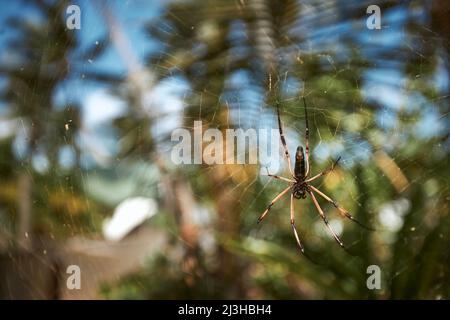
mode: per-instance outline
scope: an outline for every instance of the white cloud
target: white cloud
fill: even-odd
[[[110,120],[116,117],[122,113],[125,109],[125,103],[121,100],[115,97],[109,93],[104,89],[99,89],[87,95],[83,103],[83,117],[84,123],[88,126],[94,126],[99,124]]]

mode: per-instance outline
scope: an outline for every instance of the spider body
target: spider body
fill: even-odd
[[[305,179],[306,173],[306,169],[305,158],[303,148],[302,146],[298,146],[296,151],[295,162],[294,173],[296,180],[297,180],[301,181]]]
[[[297,180],[293,183],[292,188],[292,195],[297,199],[305,199],[306,197],[307,192],[309,191],[307,183],[304,183],[306,182],[299,180]]]
[[[262,221],[266,216],[274,204],[286,194],[290,191],[291,195],[290,211],[291,213],[291,225],[299,248],[304,254],[304,249],[295,226],[294,211],[294,199],[304,199],[309,195],[316,208],[319,215],[336,241],[341,247],[345,248],[342,241],[330,226],[326,217],[315,196],[315,192],[335,207],[343,217],[345,217],[365,228],[370,229],[360,223],[345,209],[339,205],[331,198],[317,188],[311,185],[311,182],[333,171],[340,159],[340,157],[328,168],[310,178],[309,175],[310,171],[309,154],[309,129],[307,111],[305,99],[303,98],[306,128],[305,135],[305,150],[302,146],[298,146],[295,155],[295,163],[294,170],[292,170],[291,162],[284,134],[282,128],[279,109],[279,105],[277,103],[277,114],[280,137],[283,147],[289,170],[291,174],[291,178],[287,178],[275,175],[271,175],[268,171],[268,176],[275,179],[284,181],[289,183],[289,186],[276,196],[259,218],[258,222]]]

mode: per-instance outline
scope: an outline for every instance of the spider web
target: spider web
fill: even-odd
[[[313,35],[305,48],[298,49],[300,54],[311,53],[321,56],[327,65],[329,79],[337,79],[343,73],[359,67],[358,62],[350,59],[344,64],[331,54],[320,53],[329,50],[334,51],[341,39],[360,37],[361,32],[365,33],[354,47],[373,64],[351,85],[361,93],[361,99],[355,99],[351,105],[339,106],[330,98],[350,95],[352,90],[337,90],[332,80],[319,91],[307,82],[301,83],[290,78],[287,71],[275,84],[284,88],[285,94],[282,99],[282,119],[292,162],[296,147],[304,144],[305,117],[299,96],[303,95],[307,97],[311,137],[310,141],[312,174],[324,169],[334,158],[342,157],[337,173],[324,178],[315,185],[334,199],[350,206],[351,212],[363,213],[367,221],[378,230],[370,239],[384,253],[377,256],[376,260],[392,269],[385,283],[389,284],[400,275],[417,267],[414,257],[407,258],[395,267],[390,264],[389,249],[394,241],[416,241],[414,237],[399,233],[408,214],[412,214],[412,200],[407,190],[410,186],[433,185],[437,179],[441,181],[439,190],[430,191],[430,201],[427,209],[433,217],[440,201],[449,190],[448,181],[442,181],[439,177],[439,170],[433,167],[423,167],[423,162],[407,150],[408,144],[436,144],[429,156],[444,159],[448,151],[448,142],[435,142],[445,135],[445,127],[448,119],[438,111],[449,97],[446,93],[447,75],[443,72],[446,58],[440,55],[429,57],[425,56],[423,47],[414,44],[419,35],[406,31],[405,26],[409,18],[424,21],[425,9],[405,7],[384,11],[382,32],[355,29],[345,23],[336,37],[325,34],[319,36]],[[224,190],[230,181],[236,181],[231,191],[239,190],[238,203],[244,215],[242,223],[251,225],[250,220],[256,220],[262,211],[256,211],[255,207],[264,208],[284,187],[284,183],[264,177],[265,166],[257,166],[257,174],[248,174],[248,165],[235,165],[223,182]],[[229,108],[230,112],[225,126],[231,128],[262,128],[277,129],[276,114],[266,101],[265,92],[254,92],[249,94],[228,94],[209,120],[201,117],[203,105],[199,105],[198,115],[205,127],[214,127],[216,114],[224,104]],[[295,250],[295,241],[289,225],[289,196],[275,205],[262,226],[245,228],[243,236],[258,239],[275,240],[269,235],[281,227],[292,239],[291,249]],[[336,244],[327,232],[314,207],[297,201],[296,206],[297,223],[304,241],[322,241],[332,246]],[[425,70],[413,75],[405,74],[400,63],[394,68],[384,67],[382,59],[376,57],[383,52],[379,46],[384,46],[386,51],[403,49],[406,55],[420,58],[417,70]],[[331,218],[331,224],[344,239],[348,228],[354,228],[351,222],[339,218],[330,205],[320,199],[320,203]],[[436,91],[431,98],[427,98],[421,90],[411,89],[411,82],[421,78],[430,79]],[[270,173],[287,175],[287,167],[280,148],[279,164],[270,164]],[[430,230],[425,219],[414,222],[408,229],[412,232]],[[197,175],[198,170],[207,177],[216,167],[207,166],[193,171],[192,175]],[[366,236],[361,234],[346,244],[349,248],[356,247]],[[372,196],[372,189],[391,188],[394,192]],[[430,74],[427,68],[432,59],[436,59],[438,67]],[[354,171],[358,166],[366,169],[369,173],[358,174]],[[309,101],[310,97],[322,96],[324,102]],[[193,119],[189,116],[181,118],[181,123],[191,123]],[[350,265],[359,257],[351,257],[343,263]],[[423,169],[418,172],[412,172],[408,169],[419,166]],[[355,190],[356,185],[367,186],[368,190]],[[423,32],[432,33],[427,26],[421,25]],[[302,228],[302,220],[306,220],[308,228]],[[196,197],[201,200],[205,194],[197,193]],[[428,35],[429,39],[437,39],[437,35]],[[205,92],[193,92],[200,96]],[[265,205],[256,205],[265,200]]]
[[[216,94],[200,89],[195,91],[181,77],[171,77],[153,87],[150,94],[144,97],[145,115],[153,120],[152,133],[156,141],[157,153],[163,155],[170,169],[179,170],[191,182],[196,208],[192,216],[201,231],[200,240],[205,253],[210,254],[219,219],[231,225],[236,217],[217,217],[217,209],[208,191],[197,180],[201,177],[206,180],[219,170],[226,172],[216,187],[234,195],[240,211],[238,231],[241,240],[263,256],[269,242],[294,255],[299,266],[303,260],[298,253],[289,221],[289,197],[279,201],[261,224],[256,226],[256,220],[271,200],[285,187],[285,183],[265,177],[267,165],[271,173],[288,176],[286,162],[283,157],[279,136],[270,143],[279,145],[278,160],[263,165],[193,165],[176,167],[170,160],[173,144],[166,138],[177,128],[193,129],[194,120],[202,120],[204,128],[215,128],[225,108],[226,120],[221,120],[221,128],[264,129],[278,129],[275,108],[266,101],[271,88],[281,88],[282,119],[292,163],[297,145],[304,146],[305,116],[300,97],[304,94],[308,105],[312,175],[326,168],[334,158],[342,157],[339,167],[332,173],[313,184],[377,230],[368,234],[347,220],[341,219],[331,205],[317,197],[332,225],[350,250],[369,240],[375,264],[380,264],[388,278],[383,280],[384,286],[421,265],[413,255],[406,255],[396,266],[392,263],[395,243],[414,242],[419,249],[444,208],[442,201],[449,194],[449,181],[436,164],[448,159],[448,85],[448,61],[442,48],[432,55],[427,51],[434,41],[445,41],[431,31],[427,23],[426,7],[402,6],[382,10],[382,30],[368,30],[365,26],[366,15],[354,20],[337,21],[347,12],[364,11],[365,7],[350,0],[343,8],[331,3],[323,5],[305,1],[297,24],[289,32],[287,38],[293,45],[287,51],[301,58],[315,56],[321,64],[321,82],[310,80],[302,81],[300,72],[288,68],[269,86],[262,88],[251,86],[250,76],[244,72],[229,76],[224,94],[216,97],[217,104],[212,106],[204,102],[207,96]],[[302,241],[313,252],[323,253],[321,263],[338,254],[342,268],[361,267],[359,256],[349,256],[334,242],[312,204],[311,199],[295,201],[296,222]],[[156,197],[161,193],[155,167],[147,163],[137,171],[127,171],[130,161],[135,160],[134,155],[103,162],[88,156],[93,150],[86,143],[84,152],[93,164],[89,169],[77,167],[86,188],[86,202],[90,206],[89,180],[109,168],[118,180],[128,177],[142,188],[136,193]],[[110,146],[127,137],[115,137],[108,131],[96,132],[92,136],[107,136],[107,140],[99,140],[93,148],[103,144]],[[423,184],[426,197],[421,208],[416,209],[416,201],[409,190]],[[361,69],[361,61],[353,56],[354,50],[371,65],[349,80],[342,75]],[[81,79],[73,92],[82,96],[89,84]],[[406,72],[406,56],[415,61],[417,73]],[[424,217],[413,221],[402,234],[402,228],[411,214]],[[68,225],[72,233],[87,236],[89,231]],[[411,32],[406,27],[411,20],[418,22],[418,30]],[[180,242],[185,241],[175,229],[169,231]],[[302,43],[295,43],[299,34],[309,35]],[[426,150],[428,162],[423,159],[420,149]],[[143,57],[144,46],[134,47]],[[276,52],[284,63],[284,51]],[[199,102],[192,106],[192,96]],[[126,26],[134,19],[123,20]],[[340,13],[329,20],[332,12]],[[351,83],[340,87],[343,80]],[[348,41],[353,41],[350,46],[343,45]],[[115,158],[113,152],[105,157]],[[133,6],[135,2],[131,1],[126,6]]]

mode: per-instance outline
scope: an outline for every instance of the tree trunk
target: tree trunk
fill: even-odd
[[[27,250],[31,249],[31,238],[32,212],[32,199],[31,201],[32,193],[32,183],[30,174],[26,171],[22,171],[19,175],[18,180],[18,189],[19,193],[18,200],[18,220],[17,241],[20,247]]]

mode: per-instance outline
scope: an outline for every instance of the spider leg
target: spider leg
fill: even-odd
[[[281,180],[292,183],[296,181],[291,179],[290,179],[276,175],[274,175],[270,174],[268,169],[267,168],[266,166],[267,174],[267,176],[275,179]]]
[[[329,224],[328,220],[325,215],[318,202],[312,191],[308,191],[319,213],[326,226],[333,236],[336,241],[341,247],[345,249],[345,247],[342,241]]]
[[[267,208],[263,213],[258,219],[258,223],[262,221],[268,213],[273,205],[275,203],[284,195],[291,189],[291,186],[289,186],[274,198],[271,203],[267,206]]]
[[[294,198],[292,193],[291,195],[290,214],[291,224],[296,240],[299,247],[302,253],[305,253],[303,245],[302,245],[298,234],[295,226],[294,211]]]
[[[277,114],[278,124],[280,136],[281,141],[283,146],[284,152],[285,157],[287,161],[289,170],[293,178],[294,177],[295,177],[292,167],[289,151],[287,147],[286,141],[282,127],[282,123],[280,117],[279,104],[277,101]]]
[[[319,173],[312,177],[304,181],[306,182],[310,182],[316,180],[318,178],[328,174],[329,173],[334,170],[334,169],[338,164],[341,158],[340,156],[330,167]]]
[[[310,170],[309,151],[309,128],[307,111],[306,102],[304,97],[303,95],[303,100],[305,115],[306,130],[305,131],[305,145],[306,165],[306,171],[305,176],[306,178],[309,174]]]
[[[363,224],[354,218],[347,210],[342,207],[335,201],[317,188],[313,186],[309,185],[310,188],[321,196],[335,207],[343,217],[346,217],[360,226],[364,228],[373,231],[375,230]]]

